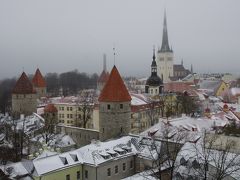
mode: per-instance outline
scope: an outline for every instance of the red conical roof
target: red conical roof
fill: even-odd
[[[114,66],[110,74],[109,78],[102,91],[98,100],[100,101],[98,102],[122,102],[131,101],[131,97],[116,67],[117,66]]]
[[[35,74],[32,80],[33,85],[36,87],[46,87],[46,83],[39,69],[37,69]]]
[[[24,71],[16,83],[14,88],[12,92],[14,94],[33,94],[37,92],[34,89],[32,84],[29,79],[25,73]]]
[[[102,83],[106,83],[109,77],[109,73],[104,70],[103,70],[98,80],[98,82]]]
[[[45,106],[44,111],[44,113],[53,113],[58,112],[57,108],[52,104],[47,104],[49,105]]]

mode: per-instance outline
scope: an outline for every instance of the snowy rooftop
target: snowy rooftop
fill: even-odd
[[[138,154],[141,158],[148,158],[152,153],[150,151],[149,144],[152,139],[146,138],[141,138],[137,136],[126,136],[118,139],[112,140],[106,142],[94,141],[90,144],[75,150],[60,154],[52,154],[48,156],[42,156],[33,160],[33,162],[35,169],[35,175],[40,175],[63,168],[68,166],[72,166],[85,163],[93,166],[97,166],[105,162],[119,159]],[[159,141],[159,147],[161,144]]]

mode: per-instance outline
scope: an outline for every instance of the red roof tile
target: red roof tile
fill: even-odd
[[[25,73],[24,71],[16,83],[14,88],[12,92],[14,94],[35,94],[36,92],[32,84],[29,79]]]
[[[176,93],[178,92],[182,93],[186,91],[192,96],[197,96],[196,92],[195,92],[193,87],[191,87],[188,83],[182,82],[168,82],[170,83],[165,83],[164,86],[164,91],[166,91],[167,93],[167,91]]]
[[[109,77],[109,73],[104,70],[103,70],[98,80],[98,82],[102,83],[106,83]]]
[[[116,67],[117,66],[114,66],[110,74],[109,78],[102,91],[98,100],[100,101],[98,102],[122,102],[131,101],[131,97]]]
[[[49,105],[45,106],[44,111],[44,113],[51,113],[58,112],[57,108],[52,104],[47,104]]]
[[[35,74],[32,80],[33,85],[36,87],[46,87],[46,83],[39,69],[37,69]]]

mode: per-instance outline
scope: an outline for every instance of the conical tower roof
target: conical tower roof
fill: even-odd
[[[24,71],[16,83],[14,88],[12,92],[14,94],[34,94],[37,92],[34,89],[33,85],[32,84],[27,76],[25,72]]]
[[[109,73],[104,70],[103,70],[98,80],[99,83],[106,83],[109,77]]]
[[[46,87],[46,84],[45,80],[42,75],[39,69],[37,69],[34,76],[32,80],[33,85],[36,87]]]
[[[116,67],[117,66],[114,66],[111,72],[108,80],[102,91],[98,100],[100,101],[98,102],[122,102],[131,101],[131,97]]]

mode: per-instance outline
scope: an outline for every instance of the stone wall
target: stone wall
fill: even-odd
[[[85,145],[90,144],[93,139],[98,140],[99,138],[99,131],[91,129],[87,129],[76,127],[62,125],[58,125],[57,127],[57,131],[63,133],[64,133],[70,136],[74,140],[78,147],[81,147]]]
[[[36,112],[37,108],[37,99],[36,94],[12,94],[12,112],[14,116],[19,116],[21,114],[28,115],[32,115],[33,112]]]
[[[35,87],[35,89],[37,94],[37,98],[44,97],[46,97],[46,87],[37,87],[39,88]]]
[[[101,102],[99,106],[99,122],[100,140],[102,141],[113,138],[116,138],[122,135],[126,135],[130,132],[131,126],[130,128],[131,122],[131,106],[130,102]]]

